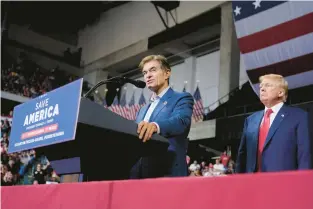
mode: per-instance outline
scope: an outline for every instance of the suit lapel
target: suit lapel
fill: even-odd
[[[163,95],[153,112],[151,116],[149,121],[154,121],[157,116],[162,109],[167,105],[169,99],[172,97],[173,91],[170,87],[167,92]]]
[[[149,103],[145,105],[144,105],[140,111],[138,117],[137,118],[137,122],[143,121],[145,115],[148,110],[149,106],[150,108],[150,103]]]
[[[285,105],[283,105],[277,114],[269,130],[266,140],[264,144],[264,148],[263,148],[264,150],[267,145],[271,140],[276,131],[279,127],[281,123],[284,119],[285,118],[286,118],[288,114],[287,109]]]

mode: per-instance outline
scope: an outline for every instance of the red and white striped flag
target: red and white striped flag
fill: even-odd
[[[280,74],[286,79],[289,85],[289,89],[292,89],[313,84],[313,1],[265,1],[257,0],[255,1],[234,1],[232,2],[235,25],[239,46],[245,65],[249,79],[255,89],[259,89],[259,77],[266,74]]]
[[[196,90],[193,96],[195,101],[193,109],[192,121],[194,122],[198,122],[203,121],[204,115],[204,110],[203,103],[200,92],[198,85],[196,89]]]
[[[119,102],[118,99],[118,95],[116,95],[113,102],[109,108],[108,109],[115,113],[119,115],[122,115],[120,108]]]
[[[121,116],[125,118],[130,120],[129,109],[129,108],[126,102],[126,91],[125,91],[120,101],[120,106]]]
[[[140,109],[140,108],[144,106],[146,103],[146,102],[143,91],[142,92],[142,93],[139,100],[138,104],[136,106],[136,114]]]
[[[135,97],[135,93],[133,93],[132,97],[128,106],[129,106],[129,114],[130,120],[136,120],[136,112]]]

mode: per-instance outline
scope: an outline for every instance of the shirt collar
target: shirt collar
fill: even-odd
[[[285,103],[281,102],[277,104],[270,108],[265,107],[265,113],[268,109],[272,109],[273,113],[277,114],[280,109],[283,105]]]
[[[153,95],[152,95],[150,100],[153,102],[156,100],[157,100],[163,97],[169,89],[171,87],[169,86],[163,90],[160,94],[156,96],[154,92]]]

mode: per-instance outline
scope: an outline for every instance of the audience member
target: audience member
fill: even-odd
[[[221,162],[226,168],[228,164],[228,163],[230,159],[231,158],[227,155],[227,151],[225,150],[220,157]]]
[[[220,158],[216,159],[216,162],[213,167],[214,171],[215,172],[224,173],[225,172],[225,168],[224,165],[220,163],[220,159],[218,159]]]
[[[202,161],[200,165],[200,169],[201,171],[205,169],[206,165],[206,162],[204,161]]]
[[[197,170],[200,170],[200,166],[197,162],[196,159],[193,163],[193,164],[190,165],[189,168],[190,171],[193,172]]]
[[[39,162],[36,166],[36,170],[34,172],[34,181],[37,181],[39,185],[40,184],[45,184],[46,182],[45,180],[46,170],[41,168],[41,164]]]
[[[225,173],[226,174],[234,174],[235,173],[234,170],[234,162],[229,162],[227,169]]]
[[[47,179],[46,184],[56,184],[60,183],[60,178],[56,173],[54,170],[50,175],[48,175]]]
[[[213,174],[213,164],[210,164],[210,166],[206,166],[205,168],[202,172],[202,176],[209,177],[215,176]]]

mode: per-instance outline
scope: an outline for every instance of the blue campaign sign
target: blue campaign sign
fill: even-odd
[[[9,149],[9,153],[16,152],[63,142],[75,139],[76,129],[79,111],[83,79],[80,79],[54,90],[22,104],[14,107],[12,126],[10,137]]]

